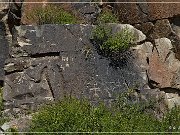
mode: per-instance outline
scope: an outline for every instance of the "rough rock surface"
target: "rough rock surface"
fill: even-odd
[[[166,101],[169,108],[170,109],[172,109],[176,104],[176,106],[180,106],[180,97],[178,93],[166,93],[166,94],[165,98],[166,96]]]
[[[4,18],[3,17],[7,14],[8,8],[9,7],[8,0],[0,0],[1,4],[0,2],[0,20]],[[2,2],[3,2],[3,3],[2,4]],[[5,3],[6,2],[8,3]]]
[[[143,32],[148,38],[152,40],[155,39],[167,37],[167,38],[170,37],[170,36],[173,32],[171,25],[168,19],[161,19],[163,20],[159,20],[155,21],[154,25],[152,22],[148,22],[139,24],[136,24],[135,27]]]
[[[149,75],[148,73],[149,79],[154,81],[154,85],[159,85],[153,87],[163,88],[167,88],[169,87],[179,89],[179,79],[178,81],[180,75],[179,74],[180,62],[179,60],[175,58],[175,54],[173,51],[173,47],[170,40],[166,38],[160,38],[155,40],[156,49],[155,47],[150,58],[149,59]]]
[[[6,132],[10,130],[8,129],[15,129],[19,131],[17,132],[27,132],[30,126],[31,120],[32,120],[32,116],[30,115],[26,115],[28,116],[23,116],[19,118],[17,118],[5,123],[1,126],[1,130],[2,129]],[[0,131],[1,135],[3,135],[6,133],[1,132]]]
[[[176,105],[180,105],[179,94],[180,94],[179,79],[179,75],[180,62],[175,56],[175,54],[173,50],[173,46],[171,42],[168,38],[161,38],[155,40],[155,44],[149,43],[151,42],[147,42],[132,48],[136,50],[135,52],[136,56],[135,62],[141,69],[141,74],[144,79],[147,78],[148,82],[148,85],[151,89],[151,91],[157,93],[152,89],[161,89],[159,90],[166,92],[164,93],[165,101],[167,101],[168,108],[171,108]],[[143,90],[142,93],[145,91],[147,90]],[[152,95],[154,94],[149,94]]]
[[[117,96],[121,92],[133,87],[135,87],[140,90],[146,87],[147,89],[147,76],[143,77],[145,70],[141,75],[140,66],[133,62],[137,54],[132,51],[126,63],[118,63],[116,67],[112,66],[112,61],[98,54],[96,49],[89,40],[92,28],[92,25],[44,25],[38,28],[31,26],[22,26],[19,31],[20,35],[19,40],[22,47],[14,49],[11,53],[12,58],[6,61],[5,69],[6,73],[4,90],[3,93],[3,97],[5,101],[5,108],[7,109],[14,108],[16,112],[28,109],[29,108],[33,109],[37,105],[47,100],[54,100],[59,99],[67,95],[75,96],[79,98],[86,97],[93,102],[99,99],[109,102]],[[17,106],[19,110],[15,109]],[[28,45],[22,45],[23,43]]]
[[[139,23],[152,21],[169,18],[180,15],[180,4],[178,3],[167,3],[165,2],[170,2],[169,0],[163,0],[164,3],[137,3],[140,2],[156,2],[153,0],[144,0],[146,1],[138,0],[133,0],[129,1],[125,0],[113,0],[116,2],[138,2],[136,3],[115,3],[114,5],[114,9],[118,14],[119,19],[124,23],[128,23],[133,24]],[[179,2],[179,0],[171,0],[171,2],[175,2]],[[159,1],[157,2],[161,2],[163,1]]]
[[[3,81],[4,79],[4,68],[3,70],[5,61],[8,57],[8,42],[5,35],[6,31],[5,33],[5,26],[4,22],[0,22],[0,81]]]

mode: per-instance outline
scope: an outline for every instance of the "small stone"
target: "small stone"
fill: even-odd
[[[9,123],[4,123],[1,127],[4,131],[8,130],[10,127]]]

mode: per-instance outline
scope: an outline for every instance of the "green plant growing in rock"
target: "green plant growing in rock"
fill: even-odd
[[[42,7],[36,9],[30,13],[27,17],[28,18],[36,21],[38,25],[39,24],[41,25],[44,24],[76,24],[78,22],[75,16],[59,7],[58,7],[54,5],[49,5],[44,8]]]
[[[167,114],[167,115],[162,121],[158,120],[154,117],[144,111],[145,108],[152,108],[151,104],[138,104],[134,103],[134,104],[129,103],[127,99],[129,95],[126,93],[122,93],[119,97],[112,105],[108,107],[101,103],[96,106],[91,105],[91,103],[86,100],[82,99],[81,100],[74,98],[67,98],[55,103],[47,105],[41,108],[39,112],[34,115],[33,118],[30,131],[33,132],[165,132],[169,131],[169,126],[171,126],[173,121],[173,126],[179,127],[179,114],[180,108],[176,108]]]
[[[115,53],[120,53],[128,50],[130,47],[134,39],[132,32],[127,28],[125,28],[118,32],[113,34],[110,26],[106,25],[102,24],[104,25],[99,25],[94,28],[92,32],[92,39],[99,45],[100,49],[106,52]]]
[[[4,109],[3,108],[3,103],[2,92],[2,88],[0,86],[0,110]]]
[[[133,35],[129,30],[130,29],[126,28],[121,31],[113,35],[112,35],[104,42],[103,43],[101,46],[101,49],[108,50],[112,52],[120,52],[127,51],[130,47],[130,46],[133,41],[134,40]]]
[[[102,25],[97,25],[92,31],[91,39],[93,39],[96,43],[101,45],[106,41],[107,41],[108,38],[112,35],[111,32],[112,30],[110,29],[112,28],[104,24],[100,24]]]
[[[98,24],[111,23],[119,23],[118,18],[117,16],[110,11],[108,10],[104,10],[106,11],[102,11],[102,13],[98,16],[97,21]]]
[[[163,123],[164,129],[170,132],[180,132],[180,106],[176,106],[170,110],[166,115],[163,120]]]
[[[5,121],[5,120],[2,116],[3,103],[2,92],[2,88],[0,86],[0,127]]]

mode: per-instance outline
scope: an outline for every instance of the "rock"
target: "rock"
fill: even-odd
[[[173,30],[180,39],[180,18],[178,17],[174,17],[171,21],[171,25]]]
[[[166,94],[165,92],[158,89],[143,89],[145,90],[141,91],[140,95],[140,99],[143,100],[148,101],[152,101],[150,102],[154,104],[153,105],[154,109],[149,111],[153,111],[151,113],[155,115],[153,116],[157,116],[155,117],[161,120],[164,116],[164,114],[166,114],[168,109],[167,106]]]
[[[143,32],[147,37],[148,38],[150,37],[148,36],[152,33],[154,25],[152,22],[144,22],[146,23],[136,24],[135,23],[134,27]]]
[[[0,49],[1,47],[0,52],[0,84],[4,79],[4,69],[3,71],[5,61],[8,56],[8,42],[6,36],[6,24],[7,14],[9,7],[9,5],[8,0],[0,0]]]
[[[32,121],[32,116],[30,115],[25,115],[27,116],[23,116],[20,118],[13,119],[8,122],[4,123],[2,127],[2,129],[4,129],[6,131],[11,128],[16,129],[18,133],[19,132],[27,132],[29,130],[31,119]]]
[[[173,73],[169,71],[165,64],[161,61],[159,57],[157,52],[153,52],[152,57],[150,57],[150,66],[148,72],[149,70],[149,79],[152,81],[153,87],[158,88],[171,87],[171,81],[173,77]]]
[[[4,68],[3,70],[5,61],[7,59],[9,54],[8,51],[9,45],[7,44],[9,44],[6,37],[5,25],[4,22],[0,22],[0,49],[1,47],[0,52],[0,81],[3,81],[4,79]]]
[[[87,3],[76,3],[78,4],[74,4],[74,6],[73,6],[76,11],[78,11],[78,13],[76,13],[82,17],[79,18],[81,18],[85,21],[82,23],[89,24],[94,24],[94,21],[95,23],[97,17],[101,11],[101,9],[95,4]],[[87,2],[89,1],[90,3],[90,0],[87,0]],[[84,2],[84,0],[82,1]]]
[[[4,123],[1,127],[4,131],[8,131],[6,130],[10,129],[10,127],[8,123]]]
[[[169,38],[172,33],[174,32],[168,19],[163,19],[161,20],[157,20],[154,24],[151,22],[147,22],[139,24],[136,24],[135,27],[136,28],[143,32],[147,37],[147,39],[151,40],[151,41],[155,39],[167,37],[165,38]]]
[[[155,42],[156,48],[154,48],[151,56],[149,59],[149,65],[148,76],[151,81],[152,81],[153,87],[163,88],[167,88],[170,87],[179,89],[179,87],[177,81],[174,81],[180,77],[176,77],[179,76],[178,70],[179,72],[180,62],[175,58],[175,54],[172,49],[173,49],[173,47],[170,40],[166,38],[162,38],[160,39],[156,39]],[[176,79],[174,79],[175,77]],[[177,85],[174,85],[175,84]]]
[[[154,25],[152,34],[150,35],[151,39],[153,39],[164,38],[164,37],[168,38],[169,36],[173,31],[171,27],[171,25],[168,19],[164,19],[160,20],[157,20],[155,24]]]
[[[180,106],[180,95],[179,97],[178,93],[166,93],[166,101],[169,109],[171,109],[176,106]]]
[[[6,61],[5,69],[6,71],[5,83],[3,92],[3,96],[5,107],[5,109],[11,109],[13,114],[13,108],[19,108],[22,115],[28,108],[31,110],[35,109],[43,103],[55,100],[57,100],[69,95],[79,97],[85,97],[93,102],[99,100],[110,101],[116,97],[121,91],[126,91],[128,87],[135,87],[138,89],[143,89],[146,85],[148,80],[144,73],[142,75],[139,65],[135,64],[136,53],[132,49],[129,53],[125,63],[120,61],[113,65],[113,61],[110,60],[98,53],[95,46],[89,40],[93,26],[89,25],[45,25],[40,27],[26,26],[22,26],[20,31],[26,30],[25,33],[18,37],[20,40],[27,39],[30,45],[19,47],[23,56],[23,51],[27,56],[21,57],[19,54],[17,57],[16,49],[9,54],[14,57]],[[140,34],[144,36],[143,38],[139,38],[138,42],[145,39],[144,35],[138,31]],[[137,31],[132,26],[128,25],[133,31]]]
[[[3,18],[5,17],[8,11],[9,6],[8,1],[10,0],[0,0],[1,4],[0,2],[0,20],[5,20]],[[2,2],[3,2],[3,3],[2,4]],[[5,3],[6,2],[8,3]]]
[[[138,46],[132,48],[135,50],[136,56],[136,64],[139,65],[140,69],[146,74],[146,70],[148,70],[149,66],[149,58],[152,54],[153,46],[153,44],[149,42],[146,42],[140,45],[136,45]]]
[[[124,3],[115,3],[114,5],[114,9],[118,14],[119,20],[125,23],[133,24],[145,22],[158,20],[170,18],[177,16],[180,14],[179,8],[180,10],[180,4],[174,3],[167,3],[169,4],[165,3],[170,1],[166,0],[164,0],[163,3],[127,3],[126,4],[127,0],[121,0],[121,2],[126,2]],[[131,2],[143,2],[139,0],[137,0],[131,0]],[[147,1],[142,1],[145,2],[154,2],[154,0],[145,0]],[[178,0],[174,0],[170,2],[179,2]],[[118,0],[115,0],[115,2],[118,2]]]

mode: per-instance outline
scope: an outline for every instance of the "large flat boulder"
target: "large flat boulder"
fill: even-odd
[[[135,88],[140,90],[147,86],[147,79],[145,69],[141,70],[140,66],[135,62],[136,54],[133,49],[129,53],[125,63],[117,62],[115,66],[111,60],[98,54],[96,47],[89,40],[93,26],[89,25],[44,25],[39,27],[27,26],[22,26],[19,29],[19,34],[18,41],[21,47],[13,49],[10,53],[13,58],[7,60],[5,67],[6,74],[3,95],[6,110],[7,109],[13,108],[17,111],[25,110],[28,108],[34,108],[40,104],[50,100],[57,100],[62,98],[65,96],[75,96],[79,98],[84,97],[88,98],[90,101],[94,102],[100,99],[106,102],[109,102],[117,97],[119,93],[130,88]],[[120,27],[119,24],[116,26]]]

